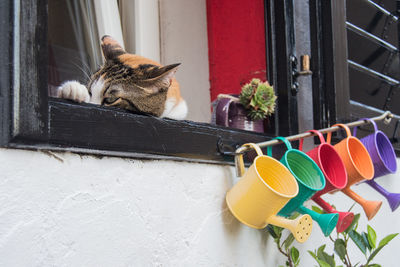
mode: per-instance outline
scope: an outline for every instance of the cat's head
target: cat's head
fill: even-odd
[[[102,105],[119,107],[137,112],[148,113],[159,117],[163,112],[168,90],[177,68],[181,64],[175,64],[164,66],[163,67],[152,61],[139,56],[127,53],[118,42],[109,36],[103,36],[101,45],[103,53],[105,59],[105,63],[91,78],[88,85],[88,89],[91,95],[91,102]]]

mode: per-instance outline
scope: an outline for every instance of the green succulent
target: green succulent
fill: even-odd
[[[239,96],[239,100],[242,105],[246,108],[248,112],[248,116],[253,120],[261,120],[274,113],[276,99],[278,99],[274,93],[273,87],[266,82],[264,83],[259,79],[254,78],[249,83],[245,84],[242,88],[241,94]]]

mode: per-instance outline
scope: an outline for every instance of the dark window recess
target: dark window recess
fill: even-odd
[[[346,2],[347,22],[346,20],[348,51],[349,74],[350,80],[350,99],[363,104],[383,110],[390,110],[396,114],[400,114],[400,105],[398,105],[400,98],[400,94],[399,87],[400,83],[399,44],[399,19],[396,14],[396,1],[391,0],[379,1],[354,0]]]
[[[389,110],[396,115],[390,124],[386,125],[381,122],[379,126],[391,139],[397,151],[400,151],[400,145],[396,126],[400,118],[400,69],[399,56],[400,38],[399,34],[400,26],[400,1],[387,0],[375,1],[370,0],[332,1],[315,0],[310,2],[313,70],[318,69],[319,76],[313,75],[314,111],[315,127],[320,128],[336,122],[346,122],[365,117],[373,117],[385,110]],[[360,132],[360,137],[370,133],[371,128],[365,125]]]
[[[43,0],[2,0],[0,4],[0,35],[5,37],[0,50],[0,146],[5,147],[63,150],[86,153],[128,156],[146,158],[170,158],[205,162],[228,163],[232,164],[234,157],[228,153],[234,151],[238,145],[248,142],[258,142],[270,140],[271,136],[187,121],[177,121],[134,114],[122,110],[86,104],[81,105],[68,101],[52,98],[50,92],[66,76],[79,74],[79,69],[72,70],[56,64],[55,57],[65,58],[77,52],[72,49],[65,49],[57,45],[58,41],[54,33],[48,31],[48,8],[51,1]],[[272,4],[267,9],[267,34],[270,45],[267,50],[269,69],[273,76],[268,78],[278,91],[279,96],[278,111],[273,120],[277,134],[287,135],[297,132],[297,113],[295,97],[291,93],[291,88],[287,81],[292,76],[288,67],[290,52],[292,48],[290,28],[285,29],[285,36],[279,34],[275,37],[275,32],[281,32],[281,25],[290,22],[288,15],[292,9],[292,5],[284,4],[279,0],[265,1]],[[61,1],[52,1],[53,6]],[[79,55],[84,58],[89,58],[84,54]],[[273,58],[270,53],[277,54]]]

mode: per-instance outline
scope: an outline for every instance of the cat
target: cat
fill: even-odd
[[[58,89],[58,97],[72,100],[79,103],[83,102],[107,106],[118,107],[138,113],[144,113],[159,117],[164,117],[178,120],[182,120],[186,117],[188,110],[185,100],[181,97],[179,84],[174,76],[177,69],[180,64],[174,64],[163,66],[154,61],[138,55],[128,53],[123,49],[119,43],[110,36],[106,35],[101,38],[101,45],[105,62],[91,77],[87,87],[76,81],[68,81],[62,84]]]

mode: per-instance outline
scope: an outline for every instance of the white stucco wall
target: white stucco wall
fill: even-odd
[[[275,266],[276,251],[268,248],[269,239],[267,234],[244,226],[232,217],[225,204],[225,193],[234,183],[232,167],[169,161],[147,161],[105,157],[101,159],[90,156],[81,156],[74,154],[57,154],[65,158],[63,163],[42,152],[0,149],[0,266],[235,266]]]
[[[277,266],[284,263],[284,259],[279,255],[273,242],[264,231],[252,229],[239,223],[230,213],[225,204],[225,193],[237,181],[232,167],[171,161],[149,161],[111,157],[99,158],[68,153],[56,153],[63,158],[63,162],[41,152],[5,149],[0,150],[0,266]],[[377,231],[379,240],[388,233],[399,232],[400,215],[391,212],[385,201],[381,211],[370,223]],[[314,224],[314,230],[310,240],[303,245],[296,244],[302,254],[301,266],[315,266],[314,262],[306,251],[329,241],[319,232],[318,226]],[[400,242],[400,238],[396,238],[375,260],[385,266],[396,266],[397,260],[394,256]],[[381,184],[396,191],[400,186],[399,174],[379,180]],[[356,191],[370,199],[383,199],[366,185],[355,186]],[[339,208],[347,209],[352,203],[339,193],[329,197]],[[367,219],[363,216],[360,224],[365,225]],[[353,248],[354,254],[359,255],[357,249]],[[362,210],[356,206],[356,212]]]

